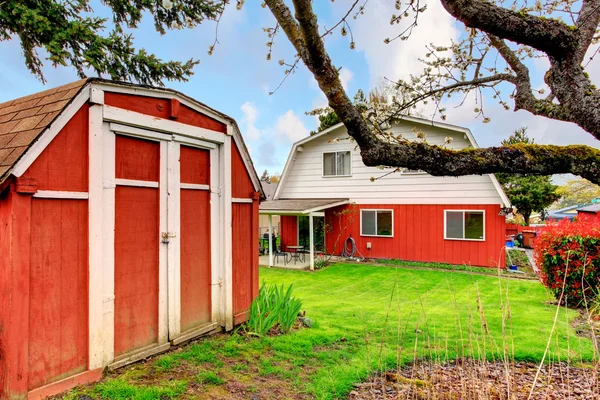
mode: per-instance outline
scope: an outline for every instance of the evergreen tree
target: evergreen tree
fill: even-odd
[[[557,191],[558,186],[552,184],[551,180],[551,176],[544,175],[511,174],[503,173],[499,173],[495,175],[502,185],[513,206],[516,207],[518,213],[522,215],[526,224],[529,225],[531,213],[538,212],[544,216],[546,209],[560,197]],[[502,142],[502,146],[511,146],[521,144],[533,144],[535,141],[527,136],[526,128],[523,127],[518,129],[507,139]]]

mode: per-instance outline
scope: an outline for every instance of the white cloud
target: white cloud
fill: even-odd
[[[349,84],[353,77],[353,72],[348,68],[342,68],[339,73],[340,79],[343,87],[347,92],[348,90]]]
[[[356,48],[364,53],[370,72],[371,86],[376,85],[383,76],[393,80],[401,78],[407,78],[411,74],[418,74],[424,68],[417,58],[424,58],[426,51],[425,46],[431,43],[440,45],[449,44],[451,39],[457,39],[459,35],[455,20],[441,5],[439,0],[425,0],[428,9],[419,16],[418,25],[414,30],[410,38],[404,42],[398,39],[388,44],[384,44],[384,39],[395,37],[405,29],[408,19],[399,25],[389,25],[390,16],[398,13],[392,0],[378,0],[369,2],[365,10],[365,14],[359,17],[353,26]]]
[[[278,118],[275,127],[275,134],[279,136],[283,136],[293,142],[295,142],[309,135],[309,132],[300,118],[295,114],[293,110],[289,110]]]
[[[251,140],[256,140],[260,138],[262,134],[260,130],[256,127],[256,123],[259,115],[259,112],[257,108],[253,103],[246,101],[241,107],[241,109],[243,116],[241,120],[242,130],[246,139]]]

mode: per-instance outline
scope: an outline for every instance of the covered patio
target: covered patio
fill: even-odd
[[[314,270],[315,250],[314,225],[314,217],[324,217],[326,208],[327,209],[350,203],[348,199],[279,199],[265,201],[260,204],[259,213],[268,216],[268,226],[269,230],[268,241],[268,267],[274,266],[274,250],[273,228],[272,219],[273,215],[288,216],[304,216],[308,217],[309,223],[309,244],[307,249],[302,246],[288,246],[288,249],[281,249],[282,252],[306,252],[308,249],[308,260],[304,260],[305,265],[304,267],[308,266],[310,270]]]

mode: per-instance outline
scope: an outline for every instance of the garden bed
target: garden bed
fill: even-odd
[[[410,399],[467,400],[474,399],[480,400],[519,399],[561,399],[584,400],[598,398],[600,394],[600,384],[598,371],[591,367],[576,367],[563,363],[556,363],[543,365],[537,378],[538,365],[530,363],[483,363],[466,360],[460,360],[442,365],[429,363],[424,363],[409,365],[399,371],[392,371],[372,377],[369,381],[355,385],[355,389],[349,395],[349,400]],[[535,379],[535,388],[531,397],[529,395]]]

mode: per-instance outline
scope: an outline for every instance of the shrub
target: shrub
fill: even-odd
[[[556,298],[560,298],[564,282],[565,287],[563,299],[563,304],[569,306],[580,306],[585,297],[589,302],[600,287],[600,224],[591,217],[579,216],[575,222],[564,220],[547,226],[536,238],[534,243],[535,259],[540,268],[540,277],[543,284],[551,290]]]
[[[283,333],[287,333],[293,326],[297,319],[302,306],[302,302],[292,296],[293,284],[286,289],[282,286],[262,284],[257,297],[252,303],[247,314],[246,331],[251,334],[262,336],[268,333],[273,329],[278,328]]]

